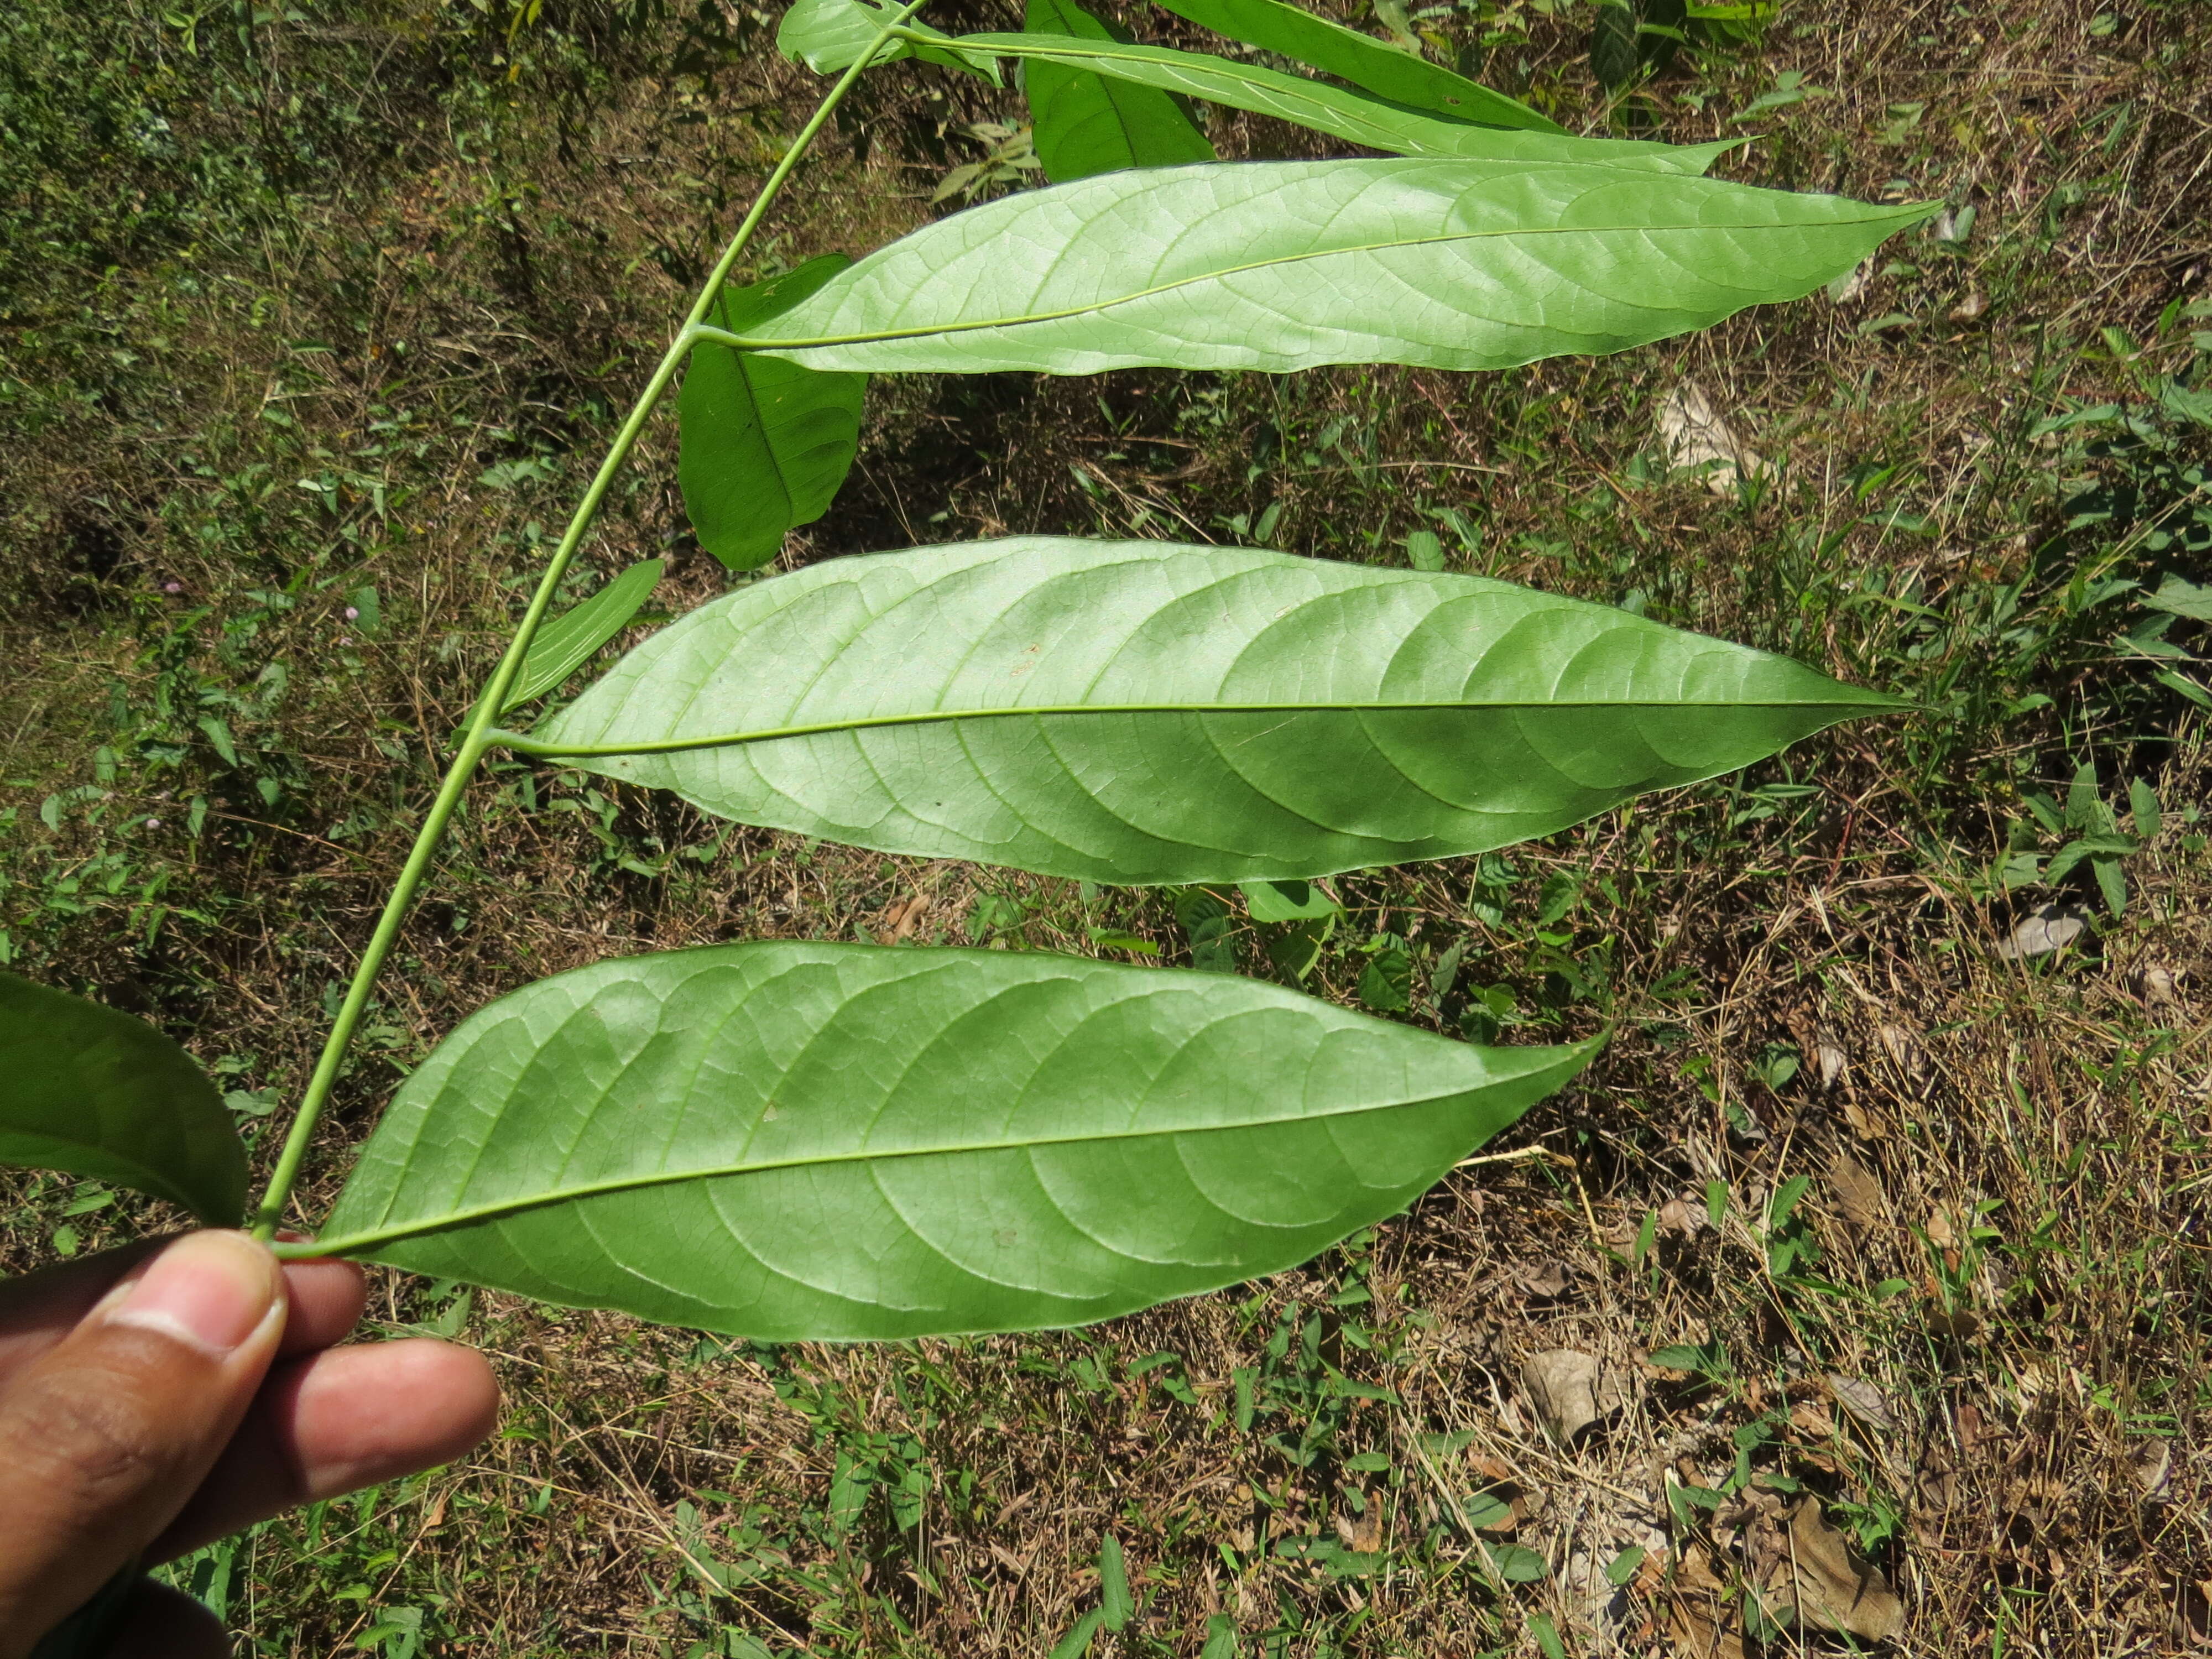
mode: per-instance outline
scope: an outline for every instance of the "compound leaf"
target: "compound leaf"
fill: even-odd
[[[1164,9],[1244,44],[1273,52],[1361,87],[1396,104],[1470,123],[1557,133],[1565,130],[1533,108],[1401,49],[1279,0],[1158,0]]]
[[[179,1046],[147,1024],[116,1011],[6,974],[0,974],[0,1164],[56,1170],[108,1182],[179,1203],[210,1225],[235,1226],[244,1212],[247,1174],[245,1150],[214,1085]]]
[[[1854,268],[1884,239],[1928,211],[1607,166],[1399,158],[1168,167],[1109,173],[1004,198],[939,221],[864,258],[740,343],[823,369],[961,372],[1011,369],[1082,374],[1127,366],[1287,371],[1333,363],[1389,362],[1450,369],[1499,368],[1557,354],[1612,351],[1708,325],[1748,306],[1798,297]]]
[[[1032,110],[1034,148],[1048,179],[1054,183],[1116,170],[1213,161],[1216,152],[1187,112],[1170,93],[1041,56],[1025,60],[1024,88]],[[1025,34],[1118,45],[1113,31],[1069,0],[1029,0],[1024,22]]]
[[[1358,92],[1247,63],[1068,30],[1056,34],[1038,28],[1039,7],[1031,9],[1032,27],[1023,34],[983,33],[959,36],[961,46],[1023,62],[1038,118],[1037,143],[1042,155],[1048,142],[1040,87],[1061,83],[1040,78],[1081,72],[1281,118],[1363,146],[1400,154],[1506,161],[1597,163],[1700,175],[1736,141],[1690,146],[1562,136],[1551,131],[1472,126],[1410,111]],[[1155,165],[1204,157],[1164,155]]]
[[[1257,981],[1030,954],[769,941],[607,961],[528,986],[473,1015],[410,1076],[370,1140],[315,1246],[567,1304],[616,1307],[650,1319],[767,1339],[876,1339],[1075,1325],[1285,1268],[1407,1206],[1467,1152],[1579,1071],[1597,1046],[1482,1049],[1359,1016]]]
[[[782,359],[741,353],[708,340],[692,347],[679,397],[679,484],[696,535],[703,547],[734,571],[754,568],[777,556],[788,530],[817,520],[829,507],[856,456],[866,380],[866,374],[824,372]],[[772,281],[723,294],[713,320],[733,331],[760,328],[819,289],[852,262],[835,254],[819,257]]]
[[[711,601],[646,641],[532,737],[497,740],[605,775],[672,790],[717,815],[889,851],[971,860],[1109,883],[1294,881],[1351,868],[1472,853],[1557,830],[1639,793],[1735,769],[1840,720],[1900,706],[1776,656],[1667,628],[1632,614],[1472,576],[1346,565],[1249,549],[1019,537],[825,562]]]

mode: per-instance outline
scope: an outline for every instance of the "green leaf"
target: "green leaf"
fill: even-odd
[[[711,342],[701,342],[690,351],[678,402],[681,441],[678,477],[688,514],[700,544],[732,570],[752,569],[777,556],[787,530],[817,520],[834,499],[856,455],[866,375],[823,372],[781,359],[743,354]],[[852,263],[842,255],[825,255],[772,281],[723,294],[714,320],[733,331],[759,328],[812,294]]]
[[[1349,82],[1400,105],[1462,120],[1501,127],[1560,133],[1564,129],[1529,106],[1412,54],[1279,0],[1158,0],[1164,9],[1244,44],[1269,51]]]
[[[244,1212],[247,1174],[245,1151],[214,1085],[179,1046],[147,1024],[99,1005],[0,973],[0,1164],[56,1170],[107,1182],[179,1203],[210,1225],[235,1226]]]
[[[1102,1596],[1100,1612],[1104,1629],[1116,1633],[1125,1626],[1134,1612],[1134,1604],[1126,1572],[1122,1551],[1117,1539],[1109,1533],[1103,1538],[1098,1562]]]
[[[641,644],[532,738],[501,737],[513,748],[678,793],[716,815],[886,851],[964,859],[1118,884],[1304,879],[1352,868],[1468,854],[1553,832],[1639,793],[1731,771],[1840,720],[1904,706],[1766,653],[1678,631],[1629,613],[1472,576],[1332,563],[1253,549],[1021,538],[824,562],[711,601]]]
[[[1534,1583],[1549,1577],[1548,1565],[1543,1556],[1524,1547],[1510,1543],[1486,1543],[1482,1546],[1493,1568],[1502,1578],[1510,1583]]]
[[[540,627],[501,709],[502,714],[556,690],[597,652],[626,627],[652,593],[664,574],[663,562],[654,558],[630,565],[590,597]]]
[[[1370,148],[1402,154],[1498,161],[1595,163],[1698,175],[1741,140],[1681,147],[1646,142],[1578,138],[1552,131],[1509,131],[1437,119],[1352,90],[1254,64],[1155,46],[1033,31],[1021,34],[985,33],[958,37],[963,46],[1022,61],[1037,108],[1036,75],[1047,64],[1061,73],[1080,71],[1287,120]]]
[[[1304,920],[1316,920],[1340,913],[1341,907],[1321,889],[1304,881],[1249,881],[1240,884],[1252,921],[1267,925]]]
[[[776,45],[781,53],[820,74],[838,74],[859,60],[896,10],[871,0],[796,0],[786,11],[778,28]],[[876,66],[910,56],[1000,83],[996,64],[987,56],[955,52],[926,44],[895,39],[886,42],[872,59]],[[941,32],[910,20],[902,27],[934,41],[946,39]]]
[[[1033,113],[1033,145],[1048,179],[1056,182],[1122,169],[1213,161],[1216,151],[1184,108],[1169,94],[1039,57],[1025,61],[1024,88]],[[1025,34],[1118,43],[1116,33],[1069,0],[1027,0]]]
[[[1604,1572],[1607,1583],[1615,1588],[1623,1588],[1635,1578],[1647,1555],[1647,1550],[1642,1546],[1632,1546],[1623,1550],[1607,1565]]]
[[[769,1339],[876,1339],[1077,1325],[1285,1268],[1407,1206],[1464,1153],[1576,1074],[1596,1045],[1484,1050],[1361,1017],[1282,988],[1241,978],[1006,951],[925,950],[773,940],[608,961],[526,987],[467,1019],[408,1079],[365,1149],[313,1253],[338,1251],[568,1305],[617,1307],[649,1319]]]
[[[2165,576],[2158,591],[2141,595],[2140,604],[2194,621],[2212,622],[2212,586],[2200,586],[2171,572]]]
[[[1051,1659],[1082,1659],[1088,1652],[1093,1639],[1103,1622],[1103,1613],[1094,1610],[1080,1620],[1052,1650]]]
[[[1092,373],[1127,367],[1287,371],[1334,363],[1389,362],[1448,369],[1504,368],[1555,354],[1609,352],[1709,325],[1750,305],[1798,298],[1854,267],[1890,234],[1929,211],[1924,204],[1888,207],[1621,167],[1403,158],[1216,165],[1119,172],[1002,198],[932,223],[861,260],[744,343],[819,368],[875,371]]]
[[[2162,819],[2159,801],[2154,788],[2142,778],[2132,780],[2130,787],[2130,811],[2136,834],[2142,842],[2147,843],[2155,839],[2160,832]]]
[[[1214,1613],[1208,1618],[1205,1633],[1206,1638],[1200,1659],[1237,1659],[1237,1632],[1233,1618],[1226,1613]]]

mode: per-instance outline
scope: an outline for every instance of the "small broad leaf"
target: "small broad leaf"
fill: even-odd
[[[215,1085],[179,1046],[147,1024],[100,1005],[0,973],[0,1164],[56,1170],[107,1182],[178,1203],[212,1226],[235,1226],[243,1212],[247,1176],[246,1153]]]
[[[823,369],[965,373],[1012,368],[1073,375],[1133,367],[1286,371],[1335,363],[1386,362],[1449,369],[1506,368],[1554,354],[1609,352],[1709,325],[1748,306],[1802,296],[1855,266],[1885,239],[1930,210],[1923,205],[1884,206],[1617,167],[1402,158],[1195,166],[1118,172],[1006,197],[935,222],[866,258],[740,343]]]
[[[1241,884],[1253,921],[1266,924],[1319,919],[1338,914],[1342,908],[1317,886],[1304,881],[1247,881]]]
[[[1528,106],[1419,58],[1279,0],[1158,0],[1164,9],[1244,44],[1272,52],[1346,81],[1401,106],[1482,125],[1553,132],[1565,129]]]
[[[1213,161],[1216,152],[1185,109],[1168,93],[1041,58],[1025,62],[1024,88],[1033,113],[1033,143],[1048,179],[1056,182],[1121,169]],[[1028,33],[1116,43],[1115,33],[1070,0],[1028,0],[1024,29]]]
[[[1331,563],[1253,549],[1024,538],[824,562],[712,601],[646,641],[531,738],[501,737],[511,747],[678,793],[710,813],[878,849],[988,862],[1106,883],[1295,881],[1348,869],[1481,851],[1560,830],[1644,791],[1686,783],[1742,766],[1840,720],[1903,706],[1778,657],[1668,628],[1630,613],[1471,576]]]
[[[787,530],[817,520],[832,501],[856,455],[866,380],[866,374],[824,373],[782,360],[740,353],[711,342],[701,342],[690,352],[678,403],[681,437],[678,477],[688,514],[701,544],[732,570],[752,569],[776,556]],[[733,331],[758,328],[811,295],[852,263],[842,256],[827,254],[770,282],[723,294],[714,321]]]
[[[2140,604],[2191,620],[2212,623],[2212,586],[2199,586],[2175,574],[2167,573],[2157,591],[2141,595]]]
[[[769,1339],[884,1339],[1083,1323],[1285,1268],[1407,1206],[1464,1153],[1579,1071],[1596,1046],[1481,1049],[1362,1017],[1253,980],[1009,951],[921,950],[772,940],[605,962],[524,988],[466,1020],[410,1076],[374,1133],[313,1252],[366,1257],[568,1305],[617,1307],[650,1319]]]
[[[1100,1611],[1104,1629],[1116,1633],[1124,1627],[1133,1613],[1134,1604],[1126,1572],[1123,1553],[1117,1539],[1110,1532],[1103,1539],[1098,1564],[1102,1600]]]
[[[891,21],[896,9],[877,4],[874,0],[793,0],[779,26],[776,42],[779,52],[820,74],[838,74],[860,59],[886,24]],[[987,57],[956,52],[928,44],[895,39],[885,42],[872,59],[877,66],[911,56],[999,83],[997,65]],[[940,32],[911,19],[902,26],[907,31],[934,40],[945,39]]]
[[[1033,106],[1042,109],[1037,93],[1039,73],[1086,73],[1278,118],[1359,144],[1398,154],[1532,162],[1559,161],[1615,165],[1692,175],[1702,174],[1737,141],[1676,146],[1647,142],[1579,138],[1554,132],[1471,126],[1422,114],[1353,90],[1223,58],[1066,32],[1052,35],[1034,27],[1024,34],[984,33],[958,37],[963,46],[1019,60],[1030,79]]]
[[[555,690],[631,622],[659,581],[665,567],[655,558],[632,564],[586,599],[540,627],[500,711],[503,714]]]

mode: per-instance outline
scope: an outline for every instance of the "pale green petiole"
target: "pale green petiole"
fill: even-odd
[[[611,484],[691,346],[702,336],[701,325],[768,210],[817,136],[880,48],[927,1],[912,0],[889,17],[872,46],[836,82],[774,168],[709,276],[685,320],[636,400],[587,488],[477,708],[361,957],[250,1225],[256,1237],[272,1238],[348,1049],[368,1004],[378,973],[390,953],[448,825],[487,747],[497,715],[562,580]]]

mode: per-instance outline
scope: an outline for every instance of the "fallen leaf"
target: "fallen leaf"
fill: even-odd
[[[1583,1431],[1619,1407],[1618,1394],[1601,1376],[1596,1357],[1578,1349],[1557,1349],[1534,1355],[1522,1366],[1522,1379],[1546,1429],[1562,1443],[1572,1442]]]
[[[1826,290],[1830,301],[1838,305],[1850,304],[1862,297],[1869,284],[1873,274],[1874,262],[1870,258],[1861,263],[1850,271],[1830,283]]]
[[[1656,429],[1670,469],[1677,471],[1705,467],[1706,487],[1719,496],[1734,496],[1741,478],[1761,477],[1771,470],[1765,460],[1741,442],[1711,406],[1702,390],[1692,381],[1684,380],[1662,401],[1656,416]]]
[[[1957,322],[1971,322],[1984,315],[1990,307],[1987,296],[1978,289],[1971,289],[1948,313],[1949,319]]]
[[[1836,1425],[1832,1413],[1821,1403],[1816,1401],[1801,1401],[1792,1408],[1790,1418],[1790,1424],[1802,1434],[1811,1439],[1824,1440],[1835,1434]]]
[[[1849,1068],[1848,1055],[1834,1041],[1824,1036],[1816,1041],[1813,1050],[1816,1073],[1823,1091],[1832,1091],[1847,1078]]]
[[[1875,1121],[1856,1102],[1847,1097],[1840,1106],[1846,1123],[1861,1139],[1871,1141],[1880,1138],[1881,1131]]]
[[[1826,1378],[1832,1395],[1846,1413],[1869,1429],[1884,1435],[1894,1435],[1899,1428],[1879,1388],[1863,1380],[1832,1374]]]
[[[1662,1231],[1676,1233],[1686,1238],[1693,1238],[1711,1224],[1704,1201],[1678,1197],[1668,1201],[1657,1212],[1658,1224]]]
[[[2179,1002],[2174,974],[2162,966],[2148,966],[2142,971],[2141,982],[2142,998],[2147,1006],[2154,1010],[2166,1011],[2178,1007]]]
[[[1540,1299],[1554,1299],[1565,1294],[1573,1283],[1574,1270],[1565,1262],[1554,1258],[1547,1258],[1538,1262],[1523,1264],[1516,1271],[1515,1277],[1520,1285],[1531,1297]]]
[[[1340,1540],[1347,1548],[1358,1553],[1370,1554],[1379,1553],[1383,1546],[1381,1506],[1370,1499],[1364,1511],[1355,1518],[1340,1512],[1334,1516],[1334,1526]]]
[[[2135,1477],[2147,1497],[2154,1500],[2163,1499],[2169,1486],[2172,1459],[2170,1442],[2156,1439],[2142,1448],[2135,1459]]]
[[[2088,915],[2078,907],[2065,902],[2047,902],[2033,908],[2015,923],[2008,938],[1996,945],[1993,954],[2002,961],[2025,960],[2058,951],[2078,938],[2088,927]]]
[[[1958,1235],[1951,1213],[1944,1209],[1939,1208],[1930,1212],[1926,1220],[1925,1230],[1929,1241],[1939,1249],[1948,1250],[1955,1249],[1959,1242]]]
[[[1885,1024],[1878,1028],[1877,1037],[1893,1063],[1902,1072],[1917,1080],[1925,1074],[1925,1063],[1917,1038],[1904,1026],[1894,1024]]]
[[[1870,1641],[1893,1640],[1903,1633],[1905,1616],[1902,1602],[1879,1569],[1856,1558],[1843,1534],[1826,1522],[1818,1500],[1808,1494],[1790,1511],[1787,1522],[1788,1553],[1768,1584],[1772,1605],[1797,1623]]]
[[[1861,1231],[1871,1233],[1887,1226],[1889,1220],[1887,1200],[1878,1178],[1848,1152],[1838,1151],[1830,1167],[1830,1183],[1838,1207],[1850,1224]]]
[[[1745,1659],[1745,1650],[1732,1615],[1711,1601],[1695,1605],[1686,1598],[1675,1598],[1668,1604],[1668,1633],[1675,1659]]]

